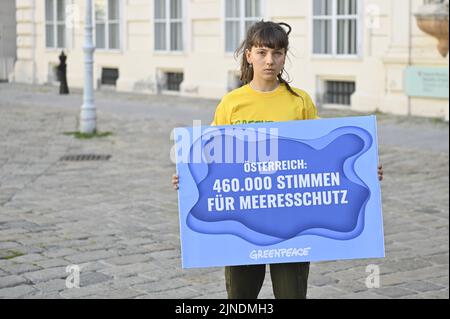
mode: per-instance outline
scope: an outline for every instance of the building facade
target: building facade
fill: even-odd
[[[363,111],[378,111],[390,113],[443,118],[449,120],[448,83],[448,53],[443,57],[436,48],[437,39],[420,30],[416,22],[416,14],[428,0],[144,0],[93,0],[95,56],[94,76],[97,89],[113,87],[119,91],[218,98],[239,85],[239,62],[233,54],[249,25],[262,19],[289,23],[292,27],[290,50],[286,66],[293,85],[309,92],[315,102],[325,107],[347,108]],[[68,56],[67,78],[70,87],[83,87],[83,61],[84,21],[86,0],[16,0],[17,20],[17,60],[11,77],[12,81],[41,84],[57,82],[58,57],[62,49]],[[438,1],[447,6],[447,37],[448,33],[448,1]]]
[[[13,73],[14,64],[16,57],[16,17],[15,10],[16,10],[14,1],[1,1],[0,4],[0,81],[8,81],[9,74]]]

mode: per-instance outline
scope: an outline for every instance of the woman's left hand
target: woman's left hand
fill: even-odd
[[[382,181],[383,179],[383,169],[381,164],[379,162],[378,169],[378,177],[379,181]]]

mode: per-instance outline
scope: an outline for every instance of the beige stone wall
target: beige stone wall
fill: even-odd
[[[16,30],[15,9],[15,5],[14,1],[1,1],[0,4],[0,81],[5,81],[9,79],[11,72],[13,72],[14,64],[16,57],[17,48],[16,47]]]
[[[413,14],[421,4],[423,0],[412,0],[412,6],[408,12],[409,0],[360,0],[361,10],[361,54],[355,58],[327,58],[312,56],[312,0],[265,0],[263,8],[265,19],[288,22],[292,27],[290,56],[287,67],[293,85],[305,89],[317,101],[324,80],[351,80],[356,82],[356,90],[351,99],[351,108],[356,110],[384,112],[448,118],[448,100],[409,98],[405,95],[404,80],[404,71],[407,65],[448,67],[448,58],[442,58],[436,50],[437,41],[417,28]],[[96,50],[94,76],[98,82],[102,67],[119,68],[120,75],[116,89],[123,91],[157,94],[157,79],[162,71],[184,71],[180,95],[219,98],[228,91],[230,84],[230,75],[238,71],[239,64],[231,54],[224,53],[224,0],[185,0],[184,52],[180,53],[158,53],[153,50],[153,2],[145,0],[122,1],[121,49],[113,51]],[[52,67],[58,64],[60,50],[45,48],[45,14],[44,1],[17,0],[18,60],[15,67],[15,81],[23,82],[47,83],[53,79]],[[85,1],[71,0],[79,9],[79,21],[75,21],[74,28],[68,31],[68,81],[70,87],[83,87],[83,44]],[[413,48],[409,50],[409,34]],[[376,14],[368,15],[375,10]]]

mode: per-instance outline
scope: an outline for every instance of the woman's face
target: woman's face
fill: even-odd
[[[250,51],[246,49],[246,54],[247,62],[253,65],[254,74],[254,78],[266,81],[272,81],[276,80],[277,76],[283,68],[285,63],[286,53],[284,48],[280,49],[273,49],[266,47],[252,47]]]

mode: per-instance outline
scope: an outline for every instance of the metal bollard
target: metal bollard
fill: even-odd
[[[59,56],[60,63],[58,66],[59,77],[60,85],[60,94],[69,94],[69,90],[67,82],[67,77],[66,73],[67,69],[67,65],[66,63],[67,57],[64,53],[64,51],[61,51],[61,53]]]

